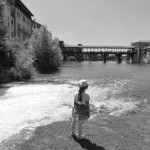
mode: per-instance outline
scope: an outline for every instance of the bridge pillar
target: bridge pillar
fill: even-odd
[[[116,54],[118,60],[116,61],[119,63],[123,62],[122,61],[122,57],[121,59],[122,54]]]
[[[130,62],[133,63],[139,63],[139,49],[135,48],[137,49],[132,49],[131,52],[133,53],[129,54],[128,55],[130,59]]]
[[[130,59],[131,61],[129,62],[134,63],[135,61],[135,55],[133,49],[132,52],[130,55]]]
[[[91,61],[92,61],[92,57],[91,52],[89,56],[90,60]]]
[[[101,54],[103,58],[103,63],[106,63],[107,59],[105,58],[109,55],[107,54]]]
[[[63,60],[66,61],[67,61],[67,57],[64,53],[63,55]]]

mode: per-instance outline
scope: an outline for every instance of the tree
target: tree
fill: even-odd
[[[0,67],[7,68],[8,66],[7,59],[8,61],[8,51],[7,40],[9,35],[8,34],[8,30],[7,23],[8,25],[7,12],[7,6],[6,4],[1,2],[0,5]]]
[[[11,53],[12,61],[11,59],[12,66],[9,72],[10,76],[13,80],[23,80],[30,79],[31,77],[35,72],[35,70],[33,66],[34,59],[34,55],[32,51],[31,44],[30,46],[30,41],[27,41],[23,43],[21,43],[19,39],[15,38],[10,40],[9,41],[9,46]]]
[[[59,42],[57,38],[53,38],[52,35],[53,34],[49,31],[48,30],[46,26],[42,26],[39,30],[35,30],[32,35],[31,40],[33,50],[35,53],[35,64],[38,70],[44,72],[49,72],[55,69],[60,66],[61,63],[63,58],[60,47],[59,46]]]
[[[10,38],[9,34],[8,25],[8,14],[7,4],[5,0],[1,0],[0,3],[0,83],[3,83],[8,81],[17,80],[23,80],[30,79],[33,74],[35,71],[33,65],[33,55],[31,45],[29,41],[27,41],[24,43],[23,43],[16,38]]]

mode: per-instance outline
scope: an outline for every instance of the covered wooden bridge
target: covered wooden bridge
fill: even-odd
[[[64,45],[63,48],[62,52],[64,56],[76,54],[77,55],[82,55],[86,54],[88,55],[90,60],[91,60],[92,55],[97,54],[101,54],[103,58],[103,62],[106,63],[107,58],[109,54],[115,54],[118,59],[117,59],[119,64],[120,63],[121,63],[122,58],[121,60],[122,55],[126,54],[127,55],[132,58],[135,52],[134,49],[136,47],[132,46],[98,46],[84,45],[78,44],[80,45]]]

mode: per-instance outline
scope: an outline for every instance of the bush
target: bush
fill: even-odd
[[[28,69],[22,68],[11,68],[8,73],[10,79],[17,81],[27,80],[31,78],[32,74],[31,73]]]

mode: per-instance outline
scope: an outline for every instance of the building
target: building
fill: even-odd
[[[33,19],[32,22],[32,31],[36,29],[40,29],[42,25],[35,21],[37,20]]]
[[[33,14],[30,11],[21,1],[22,0],[0,0],[0,2],[5,4],[7,7],[8,26],[11,39],[12,38],[17,37],[22,41],[24,41],[31,36],[32,32],[32,18]]]
[[[150,40],[143,40],[136,42],[130,44],[133,46],[135,46],[136,55],[134,57],[134,62],[137,63],[150,63]]]

